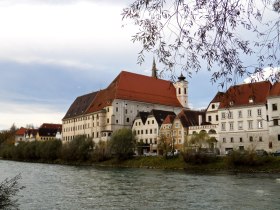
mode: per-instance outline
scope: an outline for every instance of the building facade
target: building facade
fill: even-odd
[[[106,89],[78,97],[69,108],[63,120],[63,141],[69,141],[78,135],[85,135],[97,142],[101,140],[105,141],[109,139],[111,135],[115,130],[126,127],[131,128],[132,125],[135,118],[139,112],[149,112],[152,110],[161,110],[179,113],[183,105],[180,102],[177,97],[176,89],[173,83],[169,81],[159,79],[155,77],[151,77],[123,71],[116,78]]]

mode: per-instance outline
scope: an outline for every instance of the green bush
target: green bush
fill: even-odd
[[[61,160],[62,159],[66,161],[87,161],[91,159],[93,150],[94,144],[92,140],[87,138],[84,136],[78,136],[68,143],[65,143],[62,148],[61,156]]]
[[[209,154],[201,151],[189,150],[182,153],[183,158],[186,163],[195,164],[207,164],[215,162],[219,159],[218,158],[217,156],[213,154]]]
[[[110,141],[110,146],[111,154],[115,156],[119,160],[125,160],[130,158],[133,156],[136,143],[135,139],[135,135],[133,133],[131,129],[123,128],[124,129],[120,129],[114,132]]]
[[[271,161],[271,158],[266,156],[262,157],[257,155],[254,151],[234,151],[229,155],[227,156],[226,160],[228,165],[231,166],[261,166]]]

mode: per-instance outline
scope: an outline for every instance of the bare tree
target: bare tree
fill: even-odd
[[[19,185],[18,181],[21,177],[20,173],[19,175],[16,176],[10,179],[6,179],[2,182],[0,184],[0,209],[18,209],[18,206],[17,201],[14,197],[20,190],[24,188],[24,187]]]
[[[164,64],[165,69],[174,73],[174,69],[179,67],[187,72],[190,77],[192,73],[200,70],[206,65],[208,70],[212,74],[211,78],[212,82],[221,81],[222,86],[224,82],[231,82],[235,77],[249,75],[262,72],[264,67],[276,67],[280,65],[280,32],[280,0],[213,0],[209,1],[205,0],[174,0],[170,1],[162,0],[136,0],[130,5],[124,9],[122,13],[123,19],[130,20],[140,29],[132,38],[132,42],[140,42],[143,49],[139,52],[138,61],[140,64],[144,61],[145,53],[152,52],[156,55],[159,61]],[[271,79],[275,78],[275,75],[271,75]]]

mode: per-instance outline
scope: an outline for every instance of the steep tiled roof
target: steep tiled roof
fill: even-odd
[[[38,133],[39,131],[39,135],[40,137],[44,136],[51,137],[55,137],[57,133],[58,129],[52,128],[39,128]]]
[[[270,96],[271,97],[276,96],[280,96],[280,82],[275,82],[277,83],[274,83],[270,91],[269,97]]]
[[[176,116],[177,115],[167,115],[162,124],[172,124]]]
[[[168,115],[174,115],[175,117],[175,113],[170,111],[156,110],[153,109],[149,114],[149,116],[154,116],[159,126],[160,126]]]
[[[146,121],[149,114],[149,112],[139,112],[136,117],[136,118],[140,118],[143,124],[145,124]]]
[[[15,135],[22,136],[25,134],[26,130],[25,128],[21,127],[21,128],[17,130]]]
[[[223,92],[218,92],[215,96],[210,103],[216,103],[221,101],[225,93]]]
[[[25,134],[29,136],[32,134],[34,136],[36,136],[38,132],[38,129],[26,129]]]
[[[74,117],[79,116],[85,113],[86,111],[89,107],[93,101],[98,92],[94,92],[92,93],[77,97],[75,101],[72,104],[68,110],[66,114],[63,119],[71,118]]]
[[[106,106],[111,105],[114,99],[120,99],[127,100],[144,102],[164,105],[178,107],[182,107],[176,96],[176,90],[172,83],[169,81],[159,79],[143,75],[122,71],[108,87],[98,93],[90,107],[87,112],[88,113],[94,112],[100,110]]]
[[[182,123],[183,127],[195,126],[199,125],[199,115],[202,115],[202,121],[201,123],[205,122],[205,111],[188,110],[184,109],[177,115],[176,119],[180,119],[181,123]]]
[[[262,82],[250,83],[246,84],[236,85],[229,88],[224,95],[219,108],[225,108],[237,106],[244,106],[254,104],[265,104],[271,88],[271,83],[268,81],[264,81]],[[251,103],[250,104],[249,99],[253,99]]]
[[[39,127],[41,128],[52,129],[56,129],[61,131],[62,129],[62,124],[54,124],[48,123],[44,123]]]

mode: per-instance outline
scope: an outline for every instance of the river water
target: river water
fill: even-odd
[[[121,169],[86,166],[70,166],[15,162],[0,160],[0,182],[8,177],[13,177],[21,172],[20,184],[26,187],[20,191],[18,198],[19,208],[24,210],[55,209],[122,209],[213,209],[234,209],[238,210],[245,209],[264,209],[268,210],[273,209],[277,210],[280,209],[280,174],[196,174],[183,171],[156,170],[146,169]]]

